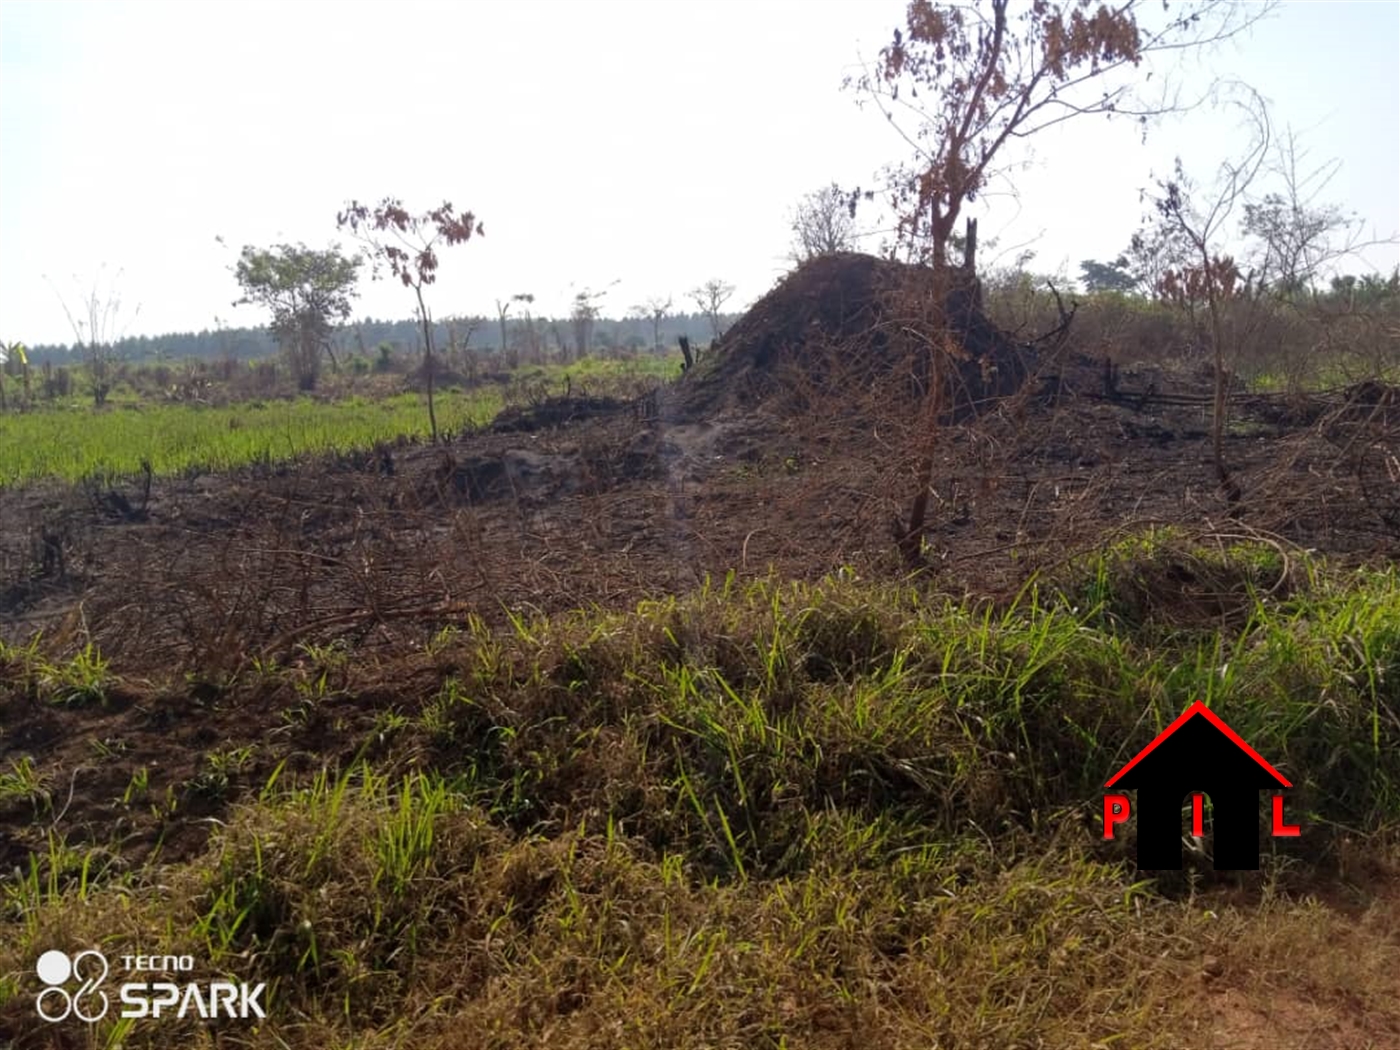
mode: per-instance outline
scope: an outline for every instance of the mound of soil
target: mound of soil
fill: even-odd
[[[918,399],[928,388],[934,346],[939,334],[926,309],[932,271],[859,253],[835,253],[806,261],[753,306],[721,339],[687,393],[685,407],[690,415],[707,414],[726,404],[753,405],[797,384],[838,392],[895,378],[890,391]],[[986,318],[973,280],[957,275],[943,310],[957,343],[956,375],[951,376],[949,403],[957,414],[967,414],[986,402],[1018,391],[1035,365],[1033,350],[1010,339]]]

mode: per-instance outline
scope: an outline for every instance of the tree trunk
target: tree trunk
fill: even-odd
[[[934,456],[944,405],[944,391],[949,377],[948,359],[954,351],[951,345],[955,321],[960,330],[970,327],[971,313],[981,308],[976,295],[975,263],[977,242],[977,221],[968,219],[962,269],[954,275],[947,266],[946,243],[954,216],[940,216],[935,204],[934,215],[935,227],[932,304],[937,313],[938,340],[929,348],[923,424],[924,446],[916,470],[916,487],[906,523],[896,528],[896,541],[905,563],[913,569],[923,565],[923,537],[935,462]],[[956,295],[959,315],[965,308],[969,317],[950,317],[950,305]],[[964,305],[960,285],[967,281],[971,297]]]
[[[420,285],[416,285],[415,288],[424,335],[427,401],[430,426],[430,438],[433,445],[438,444],[438,431],[435,413],[434,392],[434,367],[431,320],[423,298]]]

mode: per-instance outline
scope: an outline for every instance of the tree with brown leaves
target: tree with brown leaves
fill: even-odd
[[[1244,5],[1225,0],[1163,6],[1171,16],[1163,27],[1149,30],[1138,16],[1148,4],[1132,0],[1113,6],[1086,0],[1059,3],[1037,0],[1014,14],[1008,0],[955,5],[912,0],[906,10],[906,25],[880,53],[872,71],[847,83],[875,102],[915,152],[914,160],[888,173],[900,240],[937,269],[946,266],[948,247],[964,204],[975,200],[1004,162],[1008,146],[1075,117],[1126,115],[1141,121],[1181,108],[1169,97],[1150,104],[1133,98],[1131,78],[1119,77],[1154,53],[1204,47],[1234,37],[1267,15],[1275,4]]]
[[[926,508],[950,362],[966,355],[949,328],[949,305],[965,285],[975,286],[975,272],[953,274],[948,252],[965,203],[972,203],[1004,167],[1012,144],[1082,115],[1131,116],[1141,121],[1182,108],[1167,95],[1156,105],[1135,100],[1133,71],[1152,53],[1204,47],[1237,35],[1270,12],[1272,4],[1245,6],[1225,0],[1208,0],[1175,8],[1167,3],[1168,19],[1163,27],[1151,30],[1138,16],[1148,6],[1141,0],[1128,0],[1114,7],[1093,0],[1035,1],[1013,12],[1009,0],[985,0],[964,4],[936,4],[926,0],[910,0],[904,23],[867,73],[847,83],[875,103],[915,153],[911,161],[888,171],[889,189],[897,221],[897,242],[907,248],[913,260],[932,264],[932,281],[928,289],[931,378],[919,430],[915,491],[907,521],[896,523],[896,540],[909,563],[920,564]],[[976,250],[969,244],[962,270],[973,271]]]
[[[434,403],[434,370],[432,320],[422,289],[436,281],[439,264],[437,245],[455,245],[484,234],[483,226],[470,211],[457,212],[449,201],[432,210],[419,214],[408,213],[399,199],[387,197],[374,209],[353,200],[337,217],[338,228],[348,230],[368,248],[375,278],[379,278],[381,266],[387,265],[391,273],[415,293],[419,318],[424,336],[426,385],[431,438],[437,444],[438,432]]]

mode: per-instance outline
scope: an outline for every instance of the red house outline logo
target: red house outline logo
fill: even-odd
[[[1189,792],[1193,799],[1193,835],[1203,835],[1203,797],[1208,794],[1213,805],[1214,863],[1216,870],[1254,870],[1259,868],[1259,790],[1289,788],[1293,785],[1202,702],[1198,700],[1107,781],[1105,787],[1138,790],[1138,868],[1175,871],[1182,867],[1181,802]],[[1128,797],[1122,793],[1104,796],[1104,839],[1114,839],[1114,826],[1125,822],[1132,816]],[[1300,826],[1283,824],[1283,796],[1275,793],[1272,803],[1272,835],[1280,837],[1299,836]]]

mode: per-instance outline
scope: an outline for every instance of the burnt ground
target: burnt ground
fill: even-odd
[[[207,752],[265,742],[248,782],[285,757],[307,768],[353,753],[382,710],[423,700],[440,681],[428,672],[418,696],[410,676],[342,698],[335,723],[285,724],[300,697],[286,681],[226,705],[229,684],[260,661],[312,668],[319,647],[342,643],[369,667],[420,652],[438,630],[475,614],[490,623],[593,606],[616,609],[699,586],[707,576],[818,578],[846,566],[871,579],[907,576],[893,544],[893,523],[908,505],[911,471],[877,426],[752,411],[691,419],[680,390],[575,419],[558,403],[443,448],[409,446],[269,468],[156,481],[146,501],[135,481],[124,490],[33,488],[0,493],[4,579],[0,584],[0,632],[15,644],[42,630],[44,650],[58,657],[94,643],[128,685],[98,708],[34,702],[6,711],[0,769],[25,753],[86,782],[72,797],[58,784],[68,827],[109,831],[112,820],[131,820],[133,844],[200,847],[207,830],[188,819],[212,814],[228,799],[198,792]],[[939,430],[922,587],[955,595],[1012,596],[1031,575],[1136,529],[1169,524],[1213,534],[1267,536],[1351,562],[1390,559],[1400,548],[1400,495],[1392,478],[1398,446],[1378,404],[1249,402],[1238,405],[1224,451],[1243,497],[1236,503],[1214,482],[1206,410],[1199,404],[1163,404],[1143,394],[1164,377],[1129,376],[1117,402],[1080,395],[996,410],[972,424]],[[133,769],[150,767],[154,791],[176,786],[186,793],[177,827],[114,806]],[[16,864],[35,843],[5,830],[0,865]],[[1205,397],[1184,380],[1171,398]]]
[[[916,409],[883,395],[879,377],[806,384],[784,368],[805,343],[821,349],[831,341],[805,321],[783,340],[764,342],[762,368],[778,379],[763,396],[730,397],[744,344],[728,339],[709,369],[637,402],[582,399],[547,402],[438,449],[405,443],[361,453],[155,481],[147,495],[136,481],[114,488],[38,486],[0,492],[0,638],[19,644],[41,631],[43,650],[56,658],[95,644],[124,682],[99,705],[58,706],[32,695],[6,705],[0,771],[27,753],[51,776],[46,788],[71,841],[121,842],[119,865],[202,850],[212,819],[282,762],[295,774],[361,754],[386,709],[413,713],[442,683],[428,644],[440,629],[474,616],[502,626],[509,618],[591,607],[621,609],[726,576],[815,579],[844,567],[872,579],[909,576],[893,538],[913,492],[917,455],[933,455],[933,482],[920,587],[940,592],[1008,598],[1032,575],[1138,528],[1171,524],[1210,535],[1260,535],[1349,562],[1388,560],[1400,551],[1400,424],[1391,390],[1373,385],[1299,400],[1234,394],[1224,452],[1237,493],[1223,491],[1212,468],[1207,370],[1124,369],[1110,394],[1096,362],[1042,362],[1025,395],[985,405],[976,420],[921,429]],[[44,845],[26,801],[0,802],[0,864],[8,871]],[[330,705],[306,702],[334,644],[350,648],[361,673]],[[133,771],[145,767],[160,807],[122,803]],[[257,751],[231,775],[208,760],[249,745]],[[244,673],[273,659],[292,674],[259,678]],[[881,324],[868,310],[853,321],[864,332]]]

